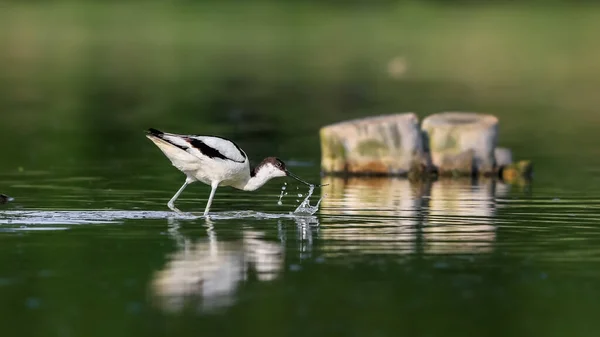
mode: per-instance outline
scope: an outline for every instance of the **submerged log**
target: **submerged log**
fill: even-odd
[[[475,113],[446,112],[429,116],[423,121],[422,126],[433,164],[441,175],[471,175],[477,173],[488,174],[493,172],[495,168],[495,160],[494,151],[496,147],[497,140],[498,120],[495,116]]]
[[[526,184],[528,180],[532,179],[533,171],[533,166],[530,160],[522,160],[517,162],[513,162],[512,153],[509,149],[503,148],[495,148],[495,154],[497,177],[510,184]]]
[[[337,123],[323,127],[320,131],[322,158],[321,163],[322,171],[327,174],[401,175],[406,175],[411,171],[425,170],[428,164],[424,149],[422,136],[416,115],[412,113],[403,113],[358,119]]]
[[[524,180],[531,179],[533,174],[533,166],[530,160],[523,160],[521,161],[500,167],[499,171],[499,175],[501,179],[509,183],[520,183]]]

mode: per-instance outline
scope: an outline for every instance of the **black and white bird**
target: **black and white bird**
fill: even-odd
[[[259,188],[272,178],[289,176],[307,185],[312,186],[308,182],[304,181],[287,170],[285,165],[280,159],[273,157],[267,157],[253,169],[250,168],[248,157],[244,151],[232,141],[224,138],[213,136],[183,135],[167,133],[151,128],[147,132],[147,136],[170,160],[175,167],[184,173],[187,177],[183,185],[170,200],[166,205],[173,211],[181,213],[173,204],[188,184],[199,181],[211,186],[211,192],[205,208],[204,215],[208,213],[218,186],[230,186],[240,190],[253,191]]]

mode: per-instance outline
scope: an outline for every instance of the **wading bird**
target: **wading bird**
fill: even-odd
[[[248,157],[244,151],[232,141],[220,137],[210,136],[183,135],[167,133],[151,128],[147,132],[147,137],[169,158],[173,165],[187,176],[185,182],[166,205],[175,212],[181,213],[173,204],[188,184],[199,181],[211,186],[211,192],[205,208],[204,215],[208,213],[218,186],[230,186],[240,190],[253,191],[259,188],[272,178],[289,176],[304,184],[311,186],[311,184],[299,178],[286,169],[285,165],[280,159],[273,157],[267,157],[253,169],[250,168]]]

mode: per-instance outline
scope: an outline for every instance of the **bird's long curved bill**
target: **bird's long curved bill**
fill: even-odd
[[[287,170],[285,171],[287,175],[288,176],[304,184],[309,186],[313,185],[317,187],[325,186],[323,185],[319,185],[311,184],[303,180],[289,171]]]

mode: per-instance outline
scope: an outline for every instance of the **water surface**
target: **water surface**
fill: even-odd
[[[0,12],[0,189],[15,200],[0,206],[0,336],[362,336],[597,336],[600,330],[600,158],[598,148],[598,27],[599,7],[495,6],[380,3],[376,6],[276,4],[170,4],[56,3],[8,4]],[[533,182],[512,185],[488,179],[415,182],[402,179],[337,179],[319,176],[319,128],[331,122],[386,113],[415,111],[421,119],[429,114],[449,110],[488,112],[500,118],[499,142],[513,150],[515,159],[532,159],[535,173]],[[198,183],[188,186],[176,204],[186,215],[173,214],[165,205],[185,179],[143,135],[149,126],[177,133],[213,134],[234,139],[256,163],[266,156],[280,156],[296,174],[311,182],[330,184],[315,191],[311,204],[323,197],[319,210],[312,216],[292,215],[308,188],[289,179],[281,205],[277,204],[286,179],[274,180],[255,193],[218,188],[209,219],[201,216],[211,188]]]
[[[154,164],[163,168],[166,175],[129,177],[125,175],[62,178],[58,172],[3,173],[16,200],[0,208],[0,293],[4,303],[0,307],[6,330],[19,335],[189,335],[201,330],[204,335],[321,335],[385,335],[404,334],[431,335],[469,333],[481,335],[524,335],[529,333],[590,335],[598,327],[593,318],[599,308],[600,290],[596,265],[600,257],[599,202],[598,193],[582,193],[576,189],[532,185],[514,186],[490,179],[413,182],[402,179],[358,179],[322,178],[321,182],[330,184],[317,191],[315,196],[326,195],[314,217],[290,215],[302,199],[292,192],[306,193],[307,187],[289,181],[282,205],[276,205],[283,180],[274,180],[256,194],[219,188],[211,218],[200,217],[210,188],[194,183],[182,196],[178,204],[189,216],[173,214],[164,205],[182,178],[165,161]],[[320,180],[316,166],[300,166],[293,169],[311,180]]]

